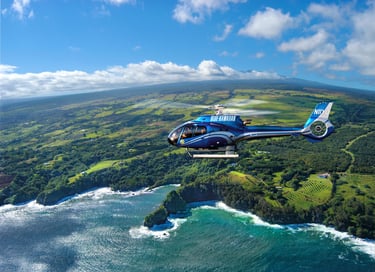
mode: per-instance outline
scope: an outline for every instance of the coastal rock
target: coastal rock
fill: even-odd
[[[146,217],[144,221],[144,226],[146,226],[150,228],[154,226],[154,225],[158,225],[163,224],[167,222],[167,217],[171,214],[183,213],[186,209],[186,203],[184,199],[180,196],[181,195],[174,190],[169,193],[161,206],[156,210],[147,216]]]
[[[147,216],[145,218],[144,222],[144,226],[151,228],[152,227],[155,225],[158,225],[163,224],[167,221],[168,213],[166,209],[162,204],[159,208]]]
[[[186,208],[186,203],[184,199],[174,190],[167,195],[167,196],[164,202],[164,206],[169,214],[174,214],[184,212]]]
[[[150,228],[156,225],[163,224],[167,222],[167,217],[171,214],[184,214],[186,211],[186,207],[187,203],[202,201],[213,200],[220,200],[215,192],[214,187],[212,183],[194,183],[182,187],[180,190],[176,191],[174,190],[169,193],[161,206],[156,210],[147,216],[144,221],[144,225]]]
[[[47,205],[54,205],[64,198],[75,194],[76,192],[80,192],[80,191],[73,187],[65,186],[61,186],[60,188],[48,191],[44,191],[38,195],[36,200],[38,204]]]

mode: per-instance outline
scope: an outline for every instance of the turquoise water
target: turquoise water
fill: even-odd
[[[185,219],[171,218],[173,226],[168,229],[149,230],[142,226],[143,217],[157,207],[173,186],[165,186],[151,192],[143,191],[132,193],[115,193],[106,188],[92,191],[51,207],[44,207],[33,202],[20,206],[0,206],[0,271],[375,271],[375,242],[356,239],[348,235],[320,225],[291,225],[287,226],[271,225],[250,214],[233,210],[219,202],[200,203],[191,209],[191,216]]]

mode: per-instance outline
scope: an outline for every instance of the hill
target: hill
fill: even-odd
[[[115,190],[133,190],[143,187],[150,187],[173,183],[182,184],[181,188],[159,209],[164,215],[176,211],[172,204],[178,199],[188,202],[203,199],[218,199],[235,208],[252,211],[269,221],[286,223],[309,222],[324,223],[349,232],[361,237],[375,238],[375,172],[373,155],[375,151],[375,95],[371,92],[333,87],[295,79],[269,81],[226,81],[171,84],[84,94],[16,101],[3,101],[1,107],[0,158],[0,206],[8,203],[17,204],[36,199],[39,203],[47,205],[55,204],[65,197],[96,187],[109,186]],[[258,99],[266,102],[251,106],[256,110],[275,110],[278,115],[264,115],[253,117],[253,124],[268,124],[293,126],[303,124],[315,103],[324,100],[335,101],[331,120],[335,126],[336,132],[320,144],[312,144],[301,138],[264,139],[241,143],[238,160],[191,160],[180,150],[168,145],[166,138],[169,131],[180,123],[211,111],[194,105],[224,104],[235,99]]]

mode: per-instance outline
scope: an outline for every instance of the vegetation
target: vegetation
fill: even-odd
[[[303,89],[294,85],[286,86],[266,85],[239,84],[234,83],[203,84],[191,86],[162,86],[133,90],[122,90],[85,95],[78,95],[1,104],[0,159],[0,205],[21,203],[36,199],[39,204],[50,205],[55,204],[66,197],[96,187],[109,186],[114,190],[126,191],[175,183],[181,184],[178,190],[172,191],[158,209],[144,220],[146,226],[163,223],[169,214],[183,212],[186,208],[186,203],[204,200],[222,200],[231,207],[252,212],[271,222],[282,223],[317,222],[331,225],[360,237],[375,238],[375,160],[375,96],[370,93],[315,89]],[[169,131],[182,122],[211,112],[203,107],[192,107],[191,104],[202,105],[223,104],[238,99],[262,100],[267,103],[255,103],[250,106],[256,110],[274,110],[279,114],[253,116],[253,125],[269,124],[294,126],[303,124],[316,102],[329,99],[335,102],[331,119],[336,128],[335,133],[321,143],[313,144],[300,137],[255,140],[241,143],[239,147],[240,158],[228,160],[192,160],[181,150],[168,145],[166,138]]]

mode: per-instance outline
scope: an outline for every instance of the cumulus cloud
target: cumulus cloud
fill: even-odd
[[[337,5],[333,4],[327,5],[329,4],[325,4],[311,3],[308,8],[307,11],[309,14],[318,16],[322,16],[322,17],[334,20],[340,20],[342,15],[340,8]]]
[[[297,53],[299,60],[299,64],[303,64],[307,66],[312,69],[320,69],[325,66],[327,62],[331,61],[339,57],[339,55],[334,44],[327,42],[329,35],[325,30],[320,30],[312,36],[306,37],[294,38],[289,41],[281,43],[278,47],[278,50],[283,52],[292,51]]]
[[[20,20],[27,18],[31,18],[34,16],[34,12],[31,8],[30,10],[30,0],[14,0],[11,7],[12,11],[15,12]]]
[[[15,71],[17,68],[16,66],[8,65],[0,64],[0,74],[10,73]]]
[[[289,41],[281,43],[278,48],[279,50],[284,52],[289,51],[293,51],[300,52],[309,51],[315,49],[327,41],[328,35],[325,30],[320,30],[315,34],[313,35],[308,37],[304,37],[294,38]]]
[[[55,95],[66,93],[104,90],[165,83],[209,80],[232,79],[249,79],[272,78],[279,78],[280,76],[274,73],[260,72],[256,71],[244,72],[239,71],[227,66],[221,66],[211,60],[203,60],[196,69],[187,65],[179,65],[171,62],[163,63],[159,63],[155,61],[146,61],[139,63],[132,63],[125,66],[117,66],[111,67],[105,70],[97,70],[92,73],[88,73],[84,71],[63,71],[19,74],[15,72],[16,67],[9,65],[0,65],[0,98],[16,98],[21,97]]]
[[[229,4],[233,4],[242,3],[246,2],[248,0],[179,0],[179,1],[173,12],[173,18],[181,23],[185,23],[189,22],[195,24],[203,22],[206,16],[210,16],[212,12],[219,10],[228,10]]]
[[[288,13],[284,14],[281,10],[267,7],[265,11],[259,11],[253,16],[251,16],[248,22],[244,27],[239,30],[238,34],[240,35],[252,37],[256,38],[260,38],[271,39],[279,37],[285,30],[293,26],[293,19]]]
[[[326,64],[328,62],[338,58],[338,54],[334,45],[330,43],[320,46],[320,47],[313,50],[308,54],[304,55],[301,55],[301,63],[304,64],[313,69],[319,69],[323,68]]]
[[[354,29],[352,36],[348,41],[345,48],[343,49],[343,53],[348,59],[352,64],[359,68],[361,72],[365,75],[375,76],[375,26],[374,22],[375,14],[375,3],[370,4],[369,8],[363,12],[354,14],[352,18]]]

